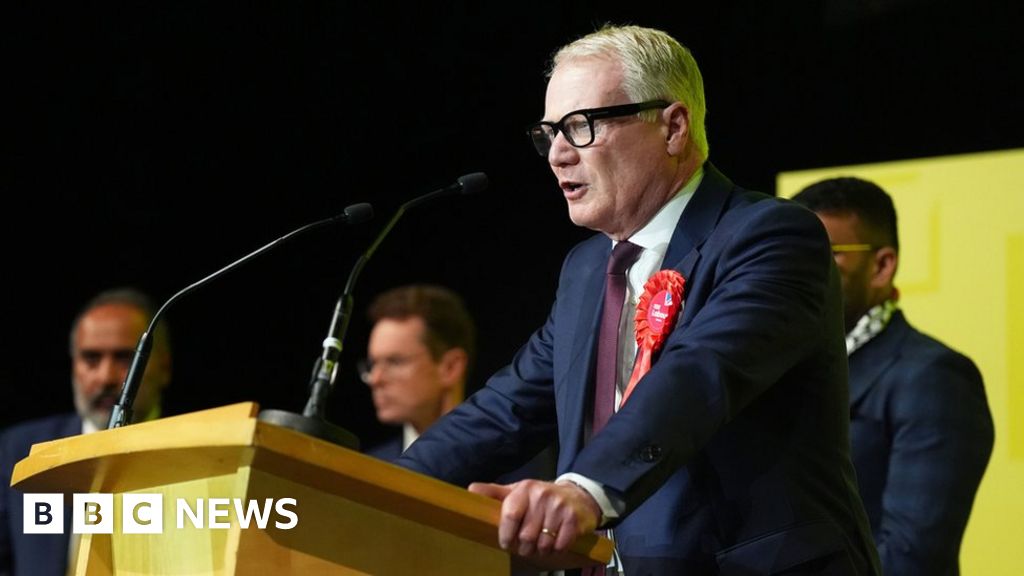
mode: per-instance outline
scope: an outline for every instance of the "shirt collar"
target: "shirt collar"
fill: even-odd
[[[704,174],[702,165],[676,195],[660,209],[648,223],[630,237],[629,241],[645,249],[659,249],[662,253],[666,251],[675,229],[686,206],[701,182]]]
[[[403,452],[414,442],[418,439],[419,435],[412,424],[407,423],[403,425],[403,439],[402,450]]]
[[[94,424],[87,418],[82,418],[82,434],[89,434],[98,431],[98,427]]]

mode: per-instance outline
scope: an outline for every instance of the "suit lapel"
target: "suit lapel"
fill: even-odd
[[[582,284],[578,302],[561,303],[577,311],[578,315],[574,324],[574,330],[569,334],[571,351],[564,380],[565,385],[560,387],[558,401],[571,410],[567,418],[569,424],[564,430],[577,431],[570,437],[561,437],[561,450],[566,454],[575,455],[582,447],[587,431],[590,383],[596,350],[596,340],[605,285],[604,279],[606,265],[611,249],[611,241],[608,240],[605,249],[598,251],[593,259],[585,265],[579,280]]]
[[[575,327],[570,364],[571,377],[582,372],[581,376],[585,378],[587,369],[577,370],[579,364],[583,363],[584,368],[589,365],[592,356],[595,351],[594,346],[604,292],[604,279],[606,264],[611,252],[611,241],[609,240],[605,249],[599,252],[599,259],[590,262],[580,280],[583,284],[580,294],[580,301],[568,303],[573,309],[578,310],[579,314]]]
[[[70,416],[61,423],[58,438],[67,437],[82,434],[83,423],[82,419],[76,414]]]
[[[909,328],[901,311],[897,310],[892,316],[888,325],[885,330],[852,354],[849,359],[849,388],[851,408],[856,407],[873,385],[893,364],[898,359]]]
[[[715,228],[731,191],[733,184],[712,165],[708,162],[704,168],[704,175],[701,183],[686,207],[674,232],[664,259],[662,268],[671,268],[680,272],[688,282],[699,257],[699,248]]]

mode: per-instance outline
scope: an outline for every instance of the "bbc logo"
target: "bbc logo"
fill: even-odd
[[[114,494],[73,494],[72,531],[79,534],[112,534],[114,530]],[[122,499],[122,518],[121,532],[127,534],[148,534],[163,533],[163,503],[161,494],[123,494]],[[63,534],[64,500],[63,494],[24,494],[23,532],[27,534]]]
[[[176,528],[183,529],[189,524],[196,528],[227,529],[233,525],[230,519],[234,511],[234,523],[245,530],[253,524],[260,529],[266,529],[271,518],[276,515],[275,528],[289,530],[297,526],[298,518],[294,508],[298,504],[294,498],[266,499],[262,501],[220,498],[196,498],[194,503],[179,497],[175,502]],[[120,534],[162,534],[164,530],[163,494],[124,494],[120,496],[121,521]],[[72,532],[78,534],[113,534],[115,510],[113,494],[89,493],[73,495]],[[28,534],[62,534],[64,529],[64,498],[63,494],[27,493],[23,495],[23,533]]]

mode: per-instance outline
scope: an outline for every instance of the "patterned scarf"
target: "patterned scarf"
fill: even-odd
[[[893,314],[897,309],[896,298],[891,298],[870,309],[860,318],[855,326],[846,336],[846,344],[848,356],[861,347],[884,330],[888,324]]]

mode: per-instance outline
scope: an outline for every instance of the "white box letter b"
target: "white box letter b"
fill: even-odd
[[[63,534],[64,522],[64,498],[62,494],[33,494],[25,493],[23,497],[23,533],[28,534]]]

